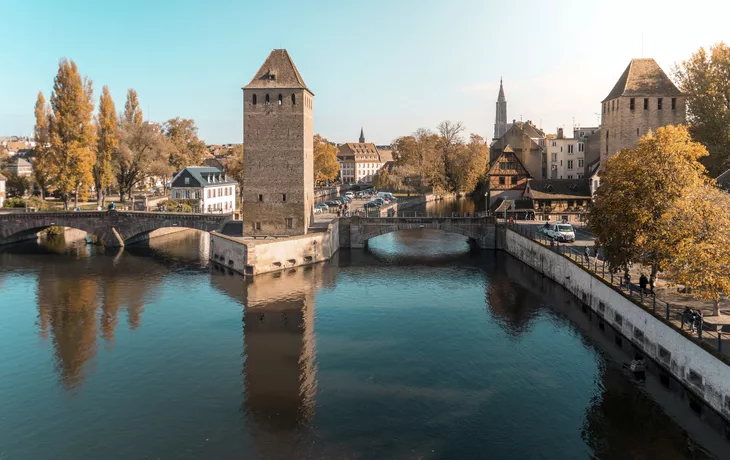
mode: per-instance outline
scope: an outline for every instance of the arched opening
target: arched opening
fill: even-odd
[[[448,229],[418,228],[408,228],[402,229],[395,227],[378,229],[375,234],[367,239],[365,246],[369,252],[385,262],[400,263],[436,263],[440,261],[452,261],[456,258],[469,257],[469,253],[477,247],[476,240],[462,233]]]
[[[292,105],[296,105],[296,96],[297,95],[293,94],[291,96]]]
[[[253,105],[257,105],[257,96],[255,93],[252,97],[252,103]]]
[[[280,107],[283,103],[283,99],[282,94],[279,94],[278,97],[278,104]]]
[[[89,251],[81,251],[89,244],[97,243],[97,236],[81,228],[52,225],[43,225],[15,231],[6,236],[0,237],[0,246],[6,245],[11,246],[18,244],[23,244],[36,245],[43,250],[58,253],[62,253],[73,252],[74,254],[84,256]]]
[[[265,104],[268,105],[270,104],[270,97],[268,93],[265,96]]]

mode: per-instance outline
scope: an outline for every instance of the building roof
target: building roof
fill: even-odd
[[[373,162],[371,161],[381,162],[380,156],[379,152],[373,143],[346,143],[339,146],[338,158],[345,159],[353,159],[357,162]]]
[[[682,96],[681,92],[668,77],[654,59],[650,58],[634,58],[629,64],[609,94],[602,102],[622,96],[662,96],[666,97],[677,96]]]
[[[380,160],[383,163],[392,162],[393,160],[392,149],[381,149],[376,147],[376,148],[379,154]]]
[[[726,190],[730,190],[730,169],[728,169],[728,170],[719,175],[716,179],[720,187]]]
[[[244,89],[305,89],[310,92],[286,49],[274,49],[272,51],[249,84],[244,87]]]
[[[171,186],[176,187],[182,186],[182,184],[176,184],[177,179],[184,175],[188,175],[194,179],[198,184],[186,184],[191,187],[197,187],[216,186],[228,184],[238,184],[218,169],[213,167],[187,167],[174,176]]]
[[[565,179],[539,180],[529,179],[527,185],[524,195],[528,195],[535,199],[574,199],[578,198],[589,199],[592,197],[588,180],[584,179]]]
[[[16,165],[18,168],[25,167],[29,168],[31,167],[31,163],[27,160],[23,158],[18,157],[16,161]]]
[[[587,169],[586,169],[588,173],[586,178],[590,179],[594,177],[598,172],[600,168],[600,159],[598,159],[587,165]]]

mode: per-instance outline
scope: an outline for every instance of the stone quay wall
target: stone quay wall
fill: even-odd
[[[499,229],[498,247],[564,287],[580,299],[597,315],[610,324],[634,345],[672,375],[693,393],[725,418],[730,420],[730,366],[687,339],[659,319],[636,305],[622,294],[569,259],[509,229]]]

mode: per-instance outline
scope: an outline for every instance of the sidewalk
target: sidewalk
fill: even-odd
[[[651,311],[665,318],[678,329],[682,329],[696,340],[700,340],[715,349],[730,357],[730,308],[727,303],[721,301],[720,306],[721,316],[711,316],[714,307],[712,302],[697,299],[688,294],[678,293],[677,285],[671,286],[664,280],[659,277],[656,282],[656,297],[650,294],[642,296],[638,285],[639,278],[642,272],[649,276],[650,270],[640,266],[633,266],[630,273],[631,279],[631,286],[628,290],[622,284],[623,272],[611,275],[608,268],[600,257],[590,257],[587,265],[583,251],[568,244],[555,244],[552,249],[563,254],[615,287],[626,295],[642,304],[644,309]],[[687,323],[682,327],[682,313],[686,307],[702,311],[704,318],[701,340],[696,332],[689,333]],[[517,223],[510,228],[545,246],[550,246],[551,241],[536,232],[537,228],[533,225],[525,225]],[[581,228],[581,233],[590,234],[587,229]]]

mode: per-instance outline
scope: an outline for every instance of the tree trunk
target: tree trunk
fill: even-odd
[[[721,313],[720,314],[719,298],[716,297],[713,301],[713,315],[715,316],[719,316]]]
[[[79,188],[81,188],[78,185],[75,190],[75,195],[74,199],[75,205],[74,205],[76,209],[78,206],[78,205]]]

